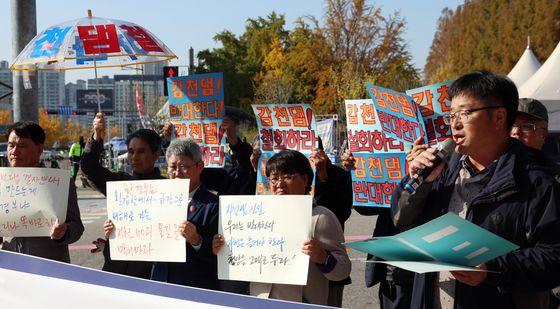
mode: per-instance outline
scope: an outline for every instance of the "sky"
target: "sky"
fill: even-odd
[[[41,32],[52,25],[87,16],[87,10],[91,8],[94,16],[124,20],[135,23],[149,30],[166,44],[178,57],[170,65],[186,65],[188,61],[188,49],[192,46],[196,55],[201,50],[221,47],[212,39],[216,34],[226,29],[239,36],[244,32],[247,18],[265,17],[273,11],[286,17],[286,29],[292,29],[298,17],[311,15],[323,20],[325,0],[206,0],[202,1],[182,0],[139,1],[123,0],[36,0],[37,12],[37,33]],[[464,0],[377,0],[368,2],[376,7],[380,7],[385,17],[398,11],[408,24],[404,37],[417,69],[423,69],[441,12],[446,7],[454,9]],[[0,0],[0,60],[12,61],[16,55],[12,55],[11,2],[26,0]],[[66,82],[72,82],[78,79],[94,78],[93,70],[78,70],[66,73]],[[114,69],[99,69],[98,76],[118,74],[135,74],[127,71],[120,72]]]

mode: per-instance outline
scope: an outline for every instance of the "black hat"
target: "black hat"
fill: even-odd
[[[539,101],[535,99],[529,98],[519,98],[518,112],[524,113],[536,118],[547,121],[548,123],[548,112],[545,106]]]

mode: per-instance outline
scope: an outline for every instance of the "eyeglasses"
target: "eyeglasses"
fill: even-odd
[[[198,164],[198,162],[189,166],[185,165],[181,165],[183,164],[177,166],[173,165],[169,165],[168,168],[168,173],[176,173],[180,172],[183,174],[187,174],[189,169],[190,169]]]
[[[459,112],[450,113],[446,115],[443,115],[444,124],[449,125],[454,121],[458,120],[458,119],[463,123],[467,123],[469,119],[469,115],[474,112],[482,110],[493,109],[504,107],[505,106],[487,106],[489,107],[484,107],[466,110],[458,111]]]
[[[270,177],[269,178],[269,182],[273,185],[277,185],[281,180],[285,183],[291,183],[296,176],[297,174],[293,173],[295,174],[289,174],[273,175]]]
[[[512,129],[516,128],[522,132],[527,133],[528,133],[538,130],[536,129],[540,129],[544,128],[544,127],[536,125],[537,124],[527,123],[522,123],[520,124],[513,124]]]

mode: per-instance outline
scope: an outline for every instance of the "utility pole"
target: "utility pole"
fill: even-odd
[[[38,122],[38,74],[33,74],[28,71],[16,71],[13,75],[13,117],[14,122],[25,120],[29,120]],[[12,39],[12,53],[14,59],[37,34],[36,17],[36,0],[30,0],[22,1],[18,0],[11,0],[11,17]]]
[[[192,47],[192,45],[189,49],[189,62],[188,71],[188,75],[193,75],[194,73],[194,51]]]

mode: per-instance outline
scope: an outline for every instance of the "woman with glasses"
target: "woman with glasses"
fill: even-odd
[[[316,304],[326,305],[328,300],[329,281],[339,281],[345,279],[351,272],[351,263],[342,243],[344,242],[344,234],[336,216],[325,207],[314,205],[312,212],[312,238],[302,242],[301,251],[310,256],[307,282],[306,286],[250,282],[250,294],[258,297],[278,299]],[[266,163],[266,175],[269,179],[270,188],[274,195],[305,195],[310,193],[312,181],[314,175],[308,159],[302,153],[292,150],[284,150],[271,157]],[[214,238],[213,251],[216,255],[224,244],[224,239],[222,235],[216,235]]]
[[[154,263],[150,279],[163,282],[208,289],[219,290],[217,275],[217,263],[216,256],[212,254],[212,237],[218,232],[218,198],[207,190],[200,182],[200,175],[204,167],[201,148],[195,141],[187,139],[176,139],[169,144],[166,153],[168,168],[167,173],[169,179],[189,179],[189,199],[186,218],[178,220],[178,232],[186,241],[186,251],[187,260],[183,262],[158,262]],[[115,226],[111,225],[105,227],[106,238],[110,235]]]

